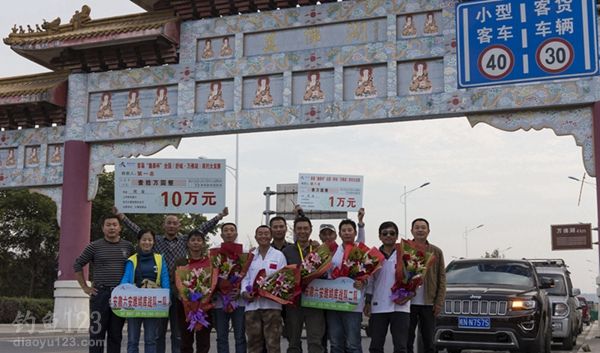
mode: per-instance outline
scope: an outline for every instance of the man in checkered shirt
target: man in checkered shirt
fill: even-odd
[[[161,254],[167,264],[171,281],[171,303],[169,311],[169,318],[161,319],[161,323],[158,325],[157,353],[165,353],[166,349],[165,340],[167,328],[170,320],[171,330],[171,353],[180,353],[180,344],[181,338],[176,309],[177,291],[174,284],[175,274],[175,261],[180,258],[185,258],[187,255],[187,236],[180,233],[181,222],[178,215],[170,214],[165,216],[163,225],[164,235],[157,235],[153,251]],[[228,208],[226,207],[218,215],[200,225],[198,231],[204,234],[211,232],[224,217],[228,215]],[[112,210],[122,222],[132,231],[137,234],[141,229],[140,227],[115,208]]]

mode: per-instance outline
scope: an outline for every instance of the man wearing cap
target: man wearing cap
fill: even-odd
[[[335,242],[337,237],[336,229],[334,225],[330,224],[321,224],[319,228],[319,237],[322,243],[326,243],[330,241]],[[365,239],[365,226],[364,222],[365,210],[364,208],[360,208],[358,212],[358,232],[356,241],[364,243]],[[327,326],[322,340],[322,344],[325,353],[327,352],[327,338],[328,340]]]
[[[319,237],[321,242],[325,243],[329,241],[336,241],[337,235],[335,226],[331,224],[321,224],[319,230]],[[365,241],[365,231],[364,227],[365,225],[363,221],[365,214],[365,208],[360,208],[358,212],[358,232],[356,241],[364,243]]]

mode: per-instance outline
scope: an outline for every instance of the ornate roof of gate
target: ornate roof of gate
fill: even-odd
[[[167,10],[93,20],[89,17],[90,7],[84,6],[81,12],[77,11],[68,23],[61,25],[61,19],[57,18],[51,22],[44,21],[43,25],[35,25],[36,31],[29,24],[26,32],[22,26],[14,27],[8,37],[4,39],[4,43],[11,46],[13,50],[27,58],[55,71],[68,70],[79,72],[93,72],[173,63],[177,63],[177,46],[179,42],[179,20],[172,10]]]
[[[318,2],[323,3],[338,2],[338,0],[130,0],[148,11],[153,11],[165,9],[171,9],[183,20],[209,18],[214,17],[236,15],[242,13],[273,10],[309,5],[314,5]]]
[[[28,128],[38,126],[64,125],[66,117],[66,107],[68,72],[47,73],[0,79],[0,127],[5,129]]]

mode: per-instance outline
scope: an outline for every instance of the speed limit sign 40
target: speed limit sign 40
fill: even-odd
[[[568,42],[560,38],[551,38],[541,43],[536,52],[536,60],[539,67],[543,70],[549,73],[559,73],[564,71],[573,63],[574,51],[572,45]]]
[[[478,62],[478,68],[482,75],[490,79],[500,79],[511,73],[514,65],[514,56],[511,50],[505,46],[501,45],[493,45],[488,47],[479,55]]]

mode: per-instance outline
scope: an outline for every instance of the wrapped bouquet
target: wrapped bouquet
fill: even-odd
[[[357,280],[365,280],[380,268],[385,258],[383,254],[375,247],[369,249],[364,243],[360,243],[356,244],[346,244],[344,247],[344,251],[343,260],[341,266],[337,267],[333,270],[331,275],[333,279],[340,277],[348,277]]]
[[[187,328],[190,331],[197,331],[210,326],[208,319],[208,312],[214,305],[210,302],[216,285],[216,272],[209,268],[191,268],[189,266],[181,266],[177,267],[175,280],[176,286],[183,303],[186,319],[189,324]]]
[[[217,283],[217,292],[223,303],[223,308],[225,312],[229,313],[234,311],[238,306],[236,300],[231,296],[232,290],[240,288],[242,278],[246,275],[249,266],[252,261],[253,254],[247,254],[243,253],[242,244],[232,243],[223,243],[219,248],[211,249],[210,254],[211,264],[217,273],[218,282]]]
[[[331,262],[334,251],[331,245],[336,243],[332,243],[328,244],[326,243],[321,245],[314,251],[309,252],[304,258],[300,266],[300,270],[302,285],[305,286],[313,280],[324,275],[331,266]]]
[[[296,297],[301,294],[300,279],[300,269],[298,265],[288,265],[268,276],[266,275],[266,271],[262,268],[258,273],[254,281],[254,285],[251,291],[260,296],[266,298],[283,305],[293,304]]]
[[[397,304],[401,305],[405,303],[415,296],[417,288],[421,286],[424,282],[425,274],[434,261],[435,257],[432,253],[426,251],[426,245],[418,243],[414,241],[402,239],[401,243],[396,245],[396,255],[397,257],[395,282],[391,289],[392,293],[390,298]]]

